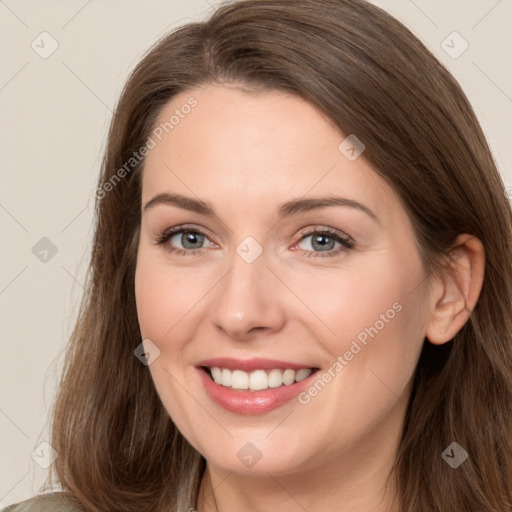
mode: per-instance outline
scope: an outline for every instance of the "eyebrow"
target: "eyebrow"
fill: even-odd
[[[278,218],[280,219],[301,213],[322,208],[337,206],[357,209],[365,213],[380,225],[380,222],[375,213],[365,205],[357,201],[352,199],[329,195],[330,196],[307,198],[301,198],[288,201],[280,205],[278,209]],[[160,193],[155,196],[145,204],[143,210],[144,212],[158,205],[169,205],[174,206],[206,216],[218,218],[212,205],[202,200],[184,196],[180,194]]]

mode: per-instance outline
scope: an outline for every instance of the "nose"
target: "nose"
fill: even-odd
[[[275,333],[282,329],[285,322],[284,297],[283,286],[272,271],[267,266],[267,262],[263,252],[254,262],[249,263],[235,253],[232,259],[232,267],[216,287],[216,292],[213,296],[213,306],[210,310],[211,320],[216,329],[232,339],[247,341],[264,334]]]

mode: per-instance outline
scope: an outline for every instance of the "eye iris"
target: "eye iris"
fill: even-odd
[[[334,247],[334,243],[335,243],[334,239],[328,236],[320,234],[320,235],[313,236],[312,241],[312,245],[316,250],[315,244],[320,244],[320,250],[326,250],[333,249]],[[326,240],[329,242],[320,242],[320,240]]]
[[[184,232],[182,235],[181,240],[183,247],[193,249],[198,248],[193,246],[191,247],[186,244],[190,243],[193,245],[198,243],[198,239],[200,241],[199,246],[199,248],[203,245],[204,237],[204,236],[198,233],[188,232]]]

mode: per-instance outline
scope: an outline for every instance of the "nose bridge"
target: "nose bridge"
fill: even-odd
[[[212,322],[227,333],[234,337],[242,337],[255,328],[264,328],[277,329],[283,320],[283,312],[277,294],[271,291],[276,286],[275,277],[267,267],[268,261],[262,247],[255,240],[248,237],[237,246],[230,260],[230,269],[219,285],[212,311]]]

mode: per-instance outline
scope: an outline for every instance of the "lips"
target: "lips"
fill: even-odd
[[[196,366],[209,367],[215,367],[226,368],[232,370],[242,370],[248,372],[260,369],[289,369],[287,368],[298,370],[304,368],[311,368],[312,366],[308,364],[295,363],[270,359],[258,358],[243,360],[239,360],[231,358],[214,358],[200,361]]]
[[[205,390],[209,397],[220,406],[231,412],[248,415],[262,414],[282,406],[307,387],[318,368],[304,364],[258,358],[249,360],[238,360],[230,358],[216,358],[202,361],[198,364],[197,369]]]

